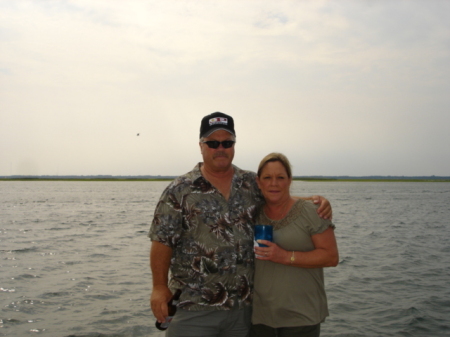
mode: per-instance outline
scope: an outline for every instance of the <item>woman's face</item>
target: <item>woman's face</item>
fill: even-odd
[[[267,203],[273,203],[282,202],[290,197],[290,187],[292,179],[288,177],[286,170],[282,164],[278,161],[273,162],[268,162],[264,167],[259,177],[257,177],[257,182],[259,187],[262,192]]]

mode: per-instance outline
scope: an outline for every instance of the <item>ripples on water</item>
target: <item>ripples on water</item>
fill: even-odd
[[[56,182],[0,182],[0,336],[43,336],[50,337],[73,336],[163,336],[154,327],[154,318],[149,308],[149,296],[151,289],[151,276],[148,265],[149,240],[146,236],[157,201],[167,182]],[[331,315],[322,326],[322,336],[450,336],[450,246],[449,242],[450,183],[293,182],[293,195],[322,194],[332,201],[341,261],[339,267],[326,269],[326,283]]]

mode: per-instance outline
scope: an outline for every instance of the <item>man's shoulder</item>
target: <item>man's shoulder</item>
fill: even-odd
[[[235,170],[235,174],[239,177],[241,177],[245,179],[255,179],[256,177],[256,173],[252,171],[248,170],[245,170],[238,167],[234,165],[233,166]]]
[[[192,185],[193,181],[197,180],[201,175],[198,163],[192,170],[175,178],[166,188],[166,191],[170,191],[175,189],[179,190],[183,188],[183,186],[188,187]]]
[[[244,188],[243,190],[252,192],[257,201],[261,199],[260,192],[256,182],[256,173],[252,171],[247,170],[243,170],[235,166],[234,165],[235,171],[235,177],[234,182],[239,189]]]
[[[174,182],[179,181],[194,180],[201,176],[200,170],[195,167],[194,169],[186,173],[179,176],[174,179]]]

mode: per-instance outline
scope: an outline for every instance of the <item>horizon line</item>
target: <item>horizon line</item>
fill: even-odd
[[[0,179],[11,178],[37,178],[41,177],[48,178],[84,178],[88,177],[107,178],[172,178],[176,178],[181,175],[149,175],[151,174],[143,175],[117,175],[95,174],[91,174],[81,175],[73,174],[57,175],[53,174],[45,175],[30,175],[0,175]],[[298,178],[395,178],[399,179],[413,178],[446,179],[450,179],[450,176],[426,175],[293,175],[292,177],[293,179]]]

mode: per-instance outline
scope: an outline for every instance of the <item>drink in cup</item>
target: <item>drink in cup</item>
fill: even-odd
[[[257,245],[261,247],[267,247],[267,245],[257,243],[257,240],[262,240],[273,241],[273,227],[270,225],[255,225],[255,246]]]

